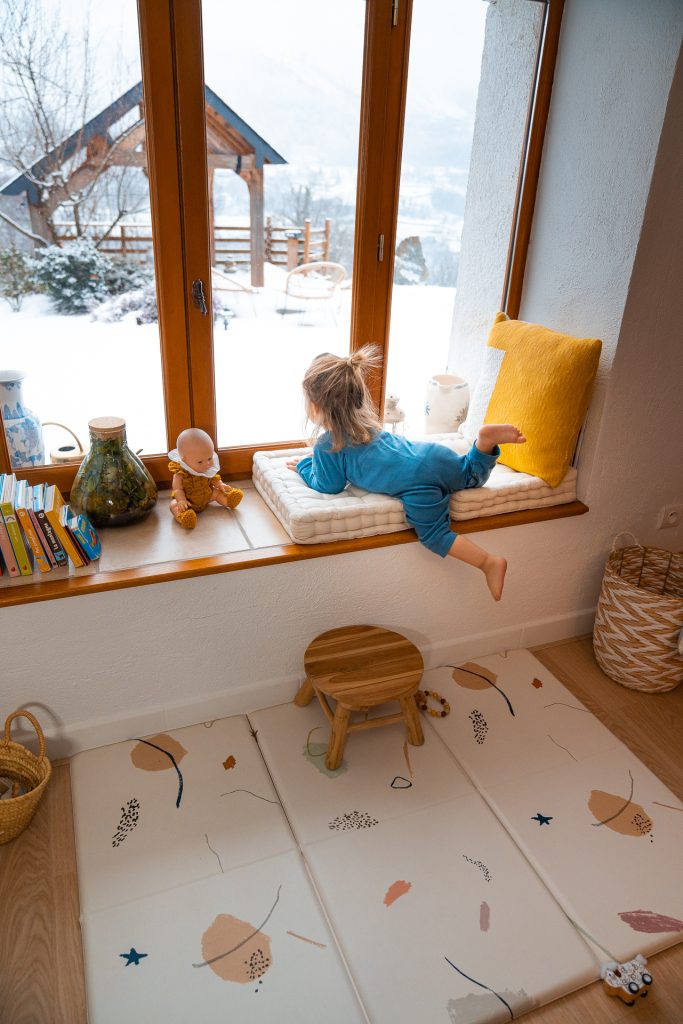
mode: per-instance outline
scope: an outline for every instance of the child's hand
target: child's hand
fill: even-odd
[[[176,498],[176,504],[178,512],[183,512],[190,508],[189,502],[184,498]]]
[[[286,461],[286,467],[292,471],[296,471],[297,464],[305,457],[303,456],[299,456]]]

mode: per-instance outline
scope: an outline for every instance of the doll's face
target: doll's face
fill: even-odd
[[[194,436],[196,437],[184,438],[178,446],[178,452],[183,461],[195,472],[202,473],[213,466],[215,453],[212,441],[209,437]]]

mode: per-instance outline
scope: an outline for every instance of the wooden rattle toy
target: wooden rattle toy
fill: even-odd
[[[604,989],[608,995],[617,996],[628,1006],[633,1006],[638,997],[645,998],[653,981],[651,974],[644,969],[647,963],[646,959],[642,954],[638,954],[633,959],[625,963],[618,963],[613,960],[602,965],[601,974]]]

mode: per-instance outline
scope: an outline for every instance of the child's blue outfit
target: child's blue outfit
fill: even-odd
[[[383,493],[400,498],[404,506],[407,521],[415,530],[420,541],[431,550],[445,558],[456,536],[450,529],[450,497],[454,491],[481,486],[486,482],[501,451],[497,444],[491,454],[480,452],[474,444],[468,454],[462,457],[440,443],[411,442],[400,436],[379,431],[368,444],[362,445],[349,445],[336,452],[331,451],[332,443],[329,433],[323,434],[314,447],[312,456],[303,457],[297,465],[296,470],[309,487],[323,493],[340,493],[348,482],[369,491]]]

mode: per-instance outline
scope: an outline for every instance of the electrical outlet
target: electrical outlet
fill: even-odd
[[[676,505],[668,505],[663,507],[660,511],[657,525],[657,529],[661,529],[679,526],[683,519],[683,505],[680,504]]]

